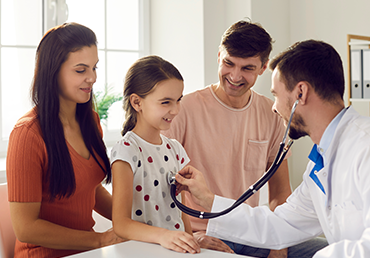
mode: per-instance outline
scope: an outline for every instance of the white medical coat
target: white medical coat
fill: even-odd
[[[244,204],[228,214],[215,219],[208,220],[207,235],[243,244],[272,249],[282,249],[305,241],[324,233],[327,239],[329,246],[317,252],[314,258],[325,257],[370,257],[370,118],[361,116],[351,107],[350,107],[339,122],[331,143],[325,154],[326,160],[325,167],[316,173],[325,190],[325,195],[309,176],[315,164],[310,160],[303,176],[303,181],[288,199],[286,203],[276,208],[274,212],[270,211],[267,207],[259,207],[253,208]],[[235,201],[216,196],[213,204],[212,211],[220,211],[231,205]]]

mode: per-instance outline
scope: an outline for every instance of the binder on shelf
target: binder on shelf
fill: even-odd
[[[363,98],[362,76],[362,50],[358,49],[354,49],[356,50],[351,50],[351,98],[355,98],[360,99],[358,98]]]
[[[363,79],[363,98],[366,99],[370,99],[370,49],[363,49],[362,52],[362,61],[363,67],[362,71]]]

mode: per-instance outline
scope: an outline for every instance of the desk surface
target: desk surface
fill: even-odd
[[[147,257],[156,258],[179,258],[183,257],[192,258],[190,257],[199,258],[210,258],[233,257],[235,258],[240,257],[247,258],[250,256],[243,256],[221,252],[214,251],[206,249],[201,249],[201,253],[192,255],[188,253],[184,254],[169,250],[159,245],[135,241],[128,241],[123,243],[122,243],[101,248],[85,252],[70,256],[68,257],[81,258],[116,258],[114,257],[127,258]]]

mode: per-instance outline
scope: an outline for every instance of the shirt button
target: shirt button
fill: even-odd
[[[326,177],[327,175],[326,171],[325,173],[324,171],[323,176]]]
[[[319,172],[316,170],[313,172],[316,174]]]
[[[331,210],[331,206],[329,204],[328,209]]]

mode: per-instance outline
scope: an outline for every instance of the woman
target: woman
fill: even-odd
[[[10,135],[7,156],[7,175],[12,223],[17,239],[15,250],[15,257],[58,257],[104,246],[122,241],[110,230],[103,233],[95,233],[92,228],[95,223],[92,217],[92,209],[111,220],[112,203],[111,196],[100,183],[105,178],[108,183],[111,179],[110,166],[102,136],[98,115],[93,110],[92,87],[96,80],[96,67],[98,60],[96,35],[88,28],[76,23],[68,23],[51,29],[44,36],[37,49],[35,73],[32,88],[32,99],[35,107],[19,120]]]

